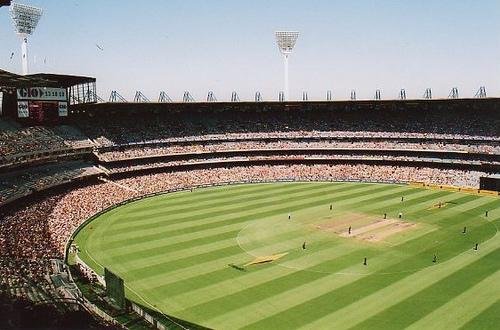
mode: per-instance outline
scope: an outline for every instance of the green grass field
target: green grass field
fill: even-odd
[[[208,188],[162,195],[133,202],[103,214],[80,231],[75,240],[81,250],[80,258],[102,275],[104,265],[124,278],[129,299],[173,316],[215,329],[288,329],[292,328],[335,329],[353,328],[480,329],[497,328],[500,323],[500,233],[500,199],[452,192],[422,189],[403,185],[356,183],[320,183],[303,183],[251,184]],[[271,257],[282,253],[286,255],[271,262],[248,265],[258,257]]]

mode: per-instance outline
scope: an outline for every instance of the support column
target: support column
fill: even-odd
[[[22,36],[21,35],[22,41],[21,47],[22,73],[23,75],[27,75],[29,71],[28,64],[28,54],[27,45],[28,39],[26,35]]]
[[[289,86],[288,67],[288,54],[285,54],[284,57],[284,91],[285,101],[288,101],[289,99]]]

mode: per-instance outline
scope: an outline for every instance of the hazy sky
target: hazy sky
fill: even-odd
[[[114,0],[26,0],[25,3],[42,7],[45,13],[29,43],[31,72],[49,72],[88,75],[97,77],[99,95],[107,99],[112,89],[131,99],[136,90],[141,90],[151,99],[157,99],[160,90],[164,90],[174,99],[180,99],[184,90],[189,90],[197,100],[205,99],[208,91],[212,89],[219,100],[229,99],[232,91],[236,90],[242,99],[251,99],[258,89],[267,100],[276,98],[283,85],[283,65],[274,38],[274,30],[297,29],[301,34],[290,60],[290,98],[300,98],[303,90],[308,91],[310,99],[324,99],[327,90],[333,90],[334,99],[347,99],[351,89],[357,90],[358,98],[372,99],[376,89],[381,89],[383,99],[395,98],[401,88],[406,88],[408,96],[420,98],[427,87],[432,87],[435,96],[446,97],[452,87],[458,87],[462,96],[472,96],[480,85],[486,86],[489,96],[500,96],[500,0],[300,0],[252,0],[146,0],[142,1]],[[0,8],[0,68],[20,73],[20,43],[11,25],[8,9]]]

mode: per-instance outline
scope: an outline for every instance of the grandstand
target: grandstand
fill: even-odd
[[[201,104],[193,109],[193,104],[130,104],[124,103],[82,104],[70,106],[69,116],[62,118],[57,126],[26,126],[27,122],[14,120],[7,115],[2,121],[1,157],[3,200],[13,200],[34,191],[41,190],[84,177],[92,178],[102,174],[111,178],[165,171],[217,167],[253,165],[330,164],[354,164],[440,168],[480,172],[485,176],[499,172],[500,157],[498,151],[500,146],[498,110],[500,99],[452,99],[403,102],[397,100],[380,104],[374,101],[334,102],[284,102],[227,104],[223,102]],[[472,186],[479,187],[478,177],[467,182]],[[64,77],[68,81],[77,81],[72,78]],[[491,118],[484,123],[483,117]],[[25,185],[15,184],[21,180]]]
[[[21,296],[34,302],[61,299],[53,285],[61,285],[61,275],[50,275],[50,259],[63,260],[69,239],[77,228],[94,214],[128,200],[163,191],[224,182],[246,181],[307,180],[390,182],[446,185],[479,191],[480,178],[493,177],[500,172],[500,99],[452,99],[448,100],[403,101],[296,102],[186,103],[89,103],[70,106],[68,114],[57,121],[27,121],[12,116],[13,111],[6,111],[0,122],[0,203],[3,220],[0,224],[0,243],[3,258],[2,269],[7,274],[13,263],[23,263],[23,279],[27,283],[48,283],[48,288],[40,289],[28,284],[19,285]],[[12,290],[20,275],[10,274],[5,276],[6,286]],[[73,300],[80,295],[79,291],[65,289],[63,295],[73,292]],[[9,88],[18,83],[11,79]],[[88,275],[93,270],[87,269],[82,272]],[[3,103],[8,109],[10,100]]]

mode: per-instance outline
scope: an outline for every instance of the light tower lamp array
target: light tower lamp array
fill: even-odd
[[[29,70],[28,65],[28,49],[27,51],[28,36],[32,35],[42,15],[42,9],[22,4],[16,3],[12,3],[10,9],[11,16],[16,33],[19,35],[22,41],[21,47],[22,73],[24,75],[28,74]]]
[[[295,31],[276,31],[275,34],[278,47],[284,59],[284,100],[288,101],[289,99],[288,62],[288,58],[292,51],[299,36],[299,32]]]

